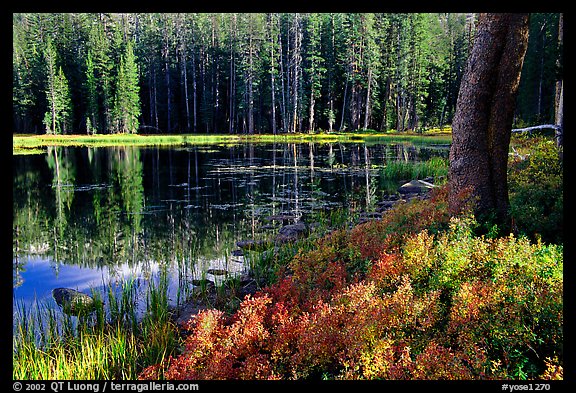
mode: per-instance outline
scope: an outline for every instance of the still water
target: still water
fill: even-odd
[[[344,207],[352,212],[369,211],[383,195],[395,191],[399,184],[381,175],[381,167],[392,160],[426,160],[433,156],[448,156],[447,148],[406,144],[255,144],[166,148],[115,147],[111,148],[89,148],[49,147],[45,154],[13,156],[13,302],[51,301],[51,289],[58,287],[73,288],[87,293],[102,288],[107,283],[129,279],[144,283],[154,278],[160,270],[168,272],[171,279],[171,300],[175,300],[175,287],[183,281],[202,277],[216,282],[220,277],[206,272],[223,270],[232,275],[244,273],[248,268],[246,261],[235,251],[239,240],[260,239],[278,230],[278,222],[269,219],[274,216],[284,216],[285,224],[303,220],[314,221],[314,214]]]

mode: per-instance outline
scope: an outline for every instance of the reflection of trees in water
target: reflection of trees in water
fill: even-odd
[[[361,208],[376,202],[383,185],[374,175],[376,166],[395,159],[416,159],[423,154],[435,154],[410,145],[316,144],[300,144],[242,145],[229,147],[189,148],[180,150],[155,148],[49,148],[43,165],[39,159],[18,157],[14,173],[14,216],[15,250],[19,256],[41,251],[60,263],[93,267],[106,265],[110,267],[126,264],[132,266],[155,262],[171,266],[192,265],[200,255],[210,258],[218,258],[234,249],[236,241],[261,236],[266,216],[282,214],[304,217],[314,209],[324,209],[328,201],[349,208]],[[15,281],[24,265],[19,261],[14,264]],[[46,192],[46,184],[52,184],[51,192]]]
[[[64,231],[67,225],[67,216],[70,210],[74,196],[73,188],[75,184],[75,164],[71,156],[67,150],[48,146],[46,159],[48,166],[53,171],[52,188],[54,192],[55,201],[54,205],[56,210],[54,224],[54,245],[55,253],[57,253],[59,241],[64,235]]]

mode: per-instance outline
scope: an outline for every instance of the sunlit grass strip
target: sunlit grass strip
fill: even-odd
[[[435,178],[443,177],[447,176],[449,169],[449,163],[448,159],[438,157],[434,157],[426,161],[392,161],[387,163],[381,170],[381,175],[388,179],[423,179],[431,176]]]
[[[29,149],[37,149],[47,146],[82,146],[97,147],[130,145],[137,146],[169,146],[223,144],[260,143],[335,143],[340,142],[373,143],[384,142],[449,143],[451,139],[451,134],[435,132],[429,133],[410,133],[344,132],[342,133],[319,133],[309,134],[305,133],[271,134],[216,134],[154,135],[122,134],[90,135],[13,135],[13,155]]]
[[[28,310],[23,304],[17,305],[15,312],[16,320],[13,337],[13,378],[21,380],[38,379],[136,379],[139,372],[148,365],[160,363],[173,353],[179,344],[179,334],[176,326],[170,319],[166,292],[168,287],[165,279],[160,278],[160,284],[150,284],[147,293],[147,308],[141,320],[137,320],[135,296],[135,283],[132,279],[124,283],[118,295],[108,289],[106,300],[112,303],[109,318],[105,321],[105,311],[101,300],[95,315],[78,321],[44,304],[37,302]]]

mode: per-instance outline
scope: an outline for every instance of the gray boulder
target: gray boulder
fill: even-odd
[[[63,312],[69,315],[79,316],[80,315],[87,315],[95,311],[96,307],[96,302],[94,298],[88,295],[73,289],[65,288],[56,288],[52,290],[52,294],[57,304],[61,307]]]
[[[402,194],[420,193],[424,193],[428,192],[431,188],[436,187],[431,183],[424,180],[413,180],[406,183],[399,187],[397,191]]]

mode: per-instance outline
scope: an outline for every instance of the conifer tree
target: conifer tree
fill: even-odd
[[[86,71],[86,89],[87,99],[86,122],[86,128],[88,133],[91,134],[97,133],[98,129],[98,114],[99,110],[98,105],[98,96],[96,80],[94,72],[94,64],[91,52],[89,49],[87,56],[86,63],[87,70]]]
[[[121,56],[118,71],[113,113],[113,131],[124,133],[137,133],[139,125],[139,118],[141,111],[140,107],[139,88],[138,81],[139,81],[137,65],[131,42],[129,41],[126,46],[125,54]]]
[[[46,133],[51,134],[58,134],[65,133],[72,122],[72,104],[67,80],[60,65],[57,71],[57,53],[51,39],[48,38],[44,55],[46,64],[47,87],[45,91],[48,105],[44,118],[44,124],[46,128]]]

